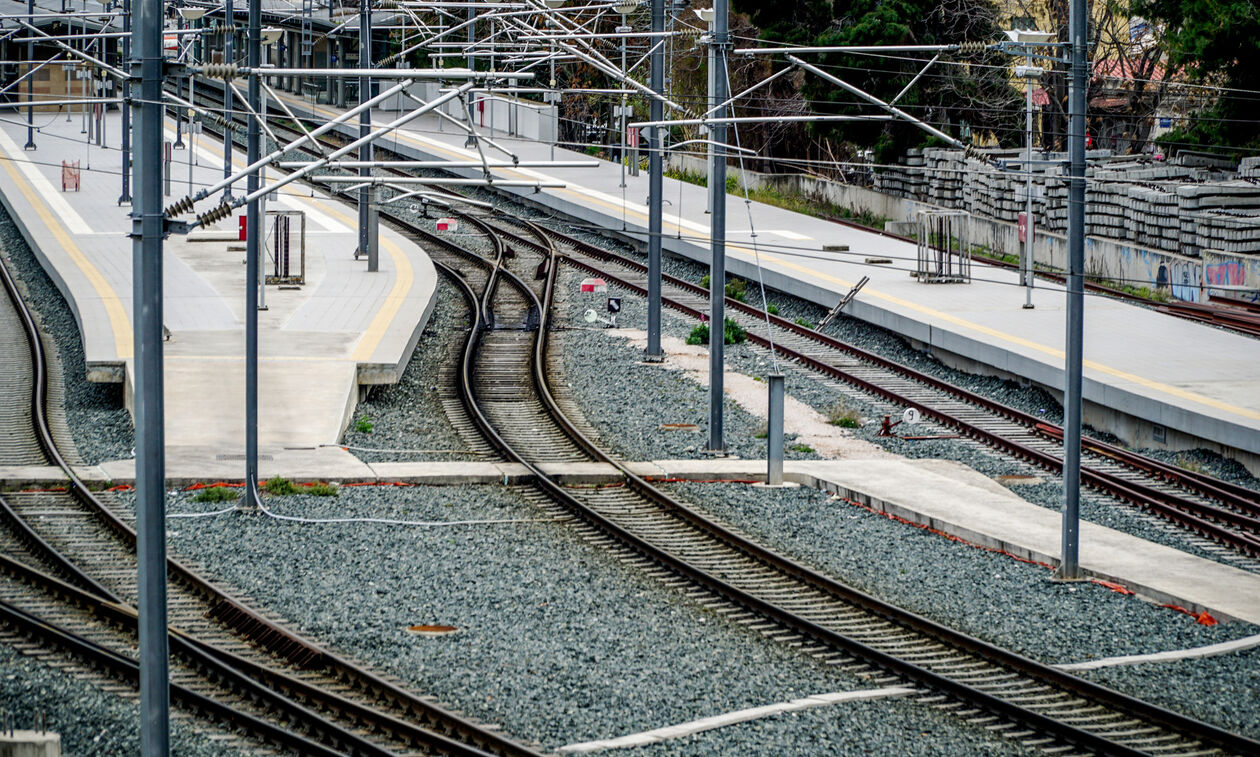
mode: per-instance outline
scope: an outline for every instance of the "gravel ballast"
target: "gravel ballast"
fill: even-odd
[[[138,697],[126,698],[104,690],[98,685],[37,659],[24,655],[8,644],[0,643],[0,704],[15,727],[29,729],[35,726],[40,715],[45,719],[47,730],[60,733],[63,755],[134,755],[140,753]],[[240,753],[238,749],[219,744],[193,728],[182,717],[171,720],[171,753],[191,757],[226,757]]]
[[[676,372],[643,363],[641,352],[597,329],[580,328],[583,312],[603,299],[574,294],[583,274],[570,269],[558,285],[564,287],[560,325],[567,328],[551,336],[562,345],[566,387],[607,446],[628,459],[700,458],[707,443],[708,389]],[[811,371],[780,360],[787,394],[826,416],[840,406],[864,418],[862,427],[852,431],[854,437],[912,459],[932,458],[958,461],[988,476],[1036,477],[1044,481],[1036,485],[1003,483],[1028,502],[1059,511],[1064,498],[1060,479],[1032,465],[1002,457],[998,452],[970,439],[912,440],[879,436],[879,418],[886,414],[899,415],[901,408],[878,403]],[[1245,566],[1227,552],[1206,550],[1194,535],[1129,506],[1121,506],[1085,487],[1081,494],[1081,516],[1085,520],[1208,559],[1239,567]],[[901,353],[890,356],[923,370],[935,363],[939,375],[964,387],[1057,422],[1058,407],[1043,392],[994,378],[967,376],[940,365],[903,344]],[[766,440],[754,436],[766,428],[764,423],[726,399],[725,439],[729,453],[752,460],[766,457]],[[762,378],[774,367],[767,350],[745,343],[726,346],[727,370]],[[617,289],[623,300],[618,325],[636,329],[646,327],[646,303],[642,298]],[[668,309],[663,311],[662,333],[684,339],[694,322]],[[953,430],[924,421],[914,428],[913,435],[951,434]],[[798,452],[796,440],[785,438],[786,459],[817,459],[817,455]],[[1204,470],[1215,470],[1231,462],[1202,455]],[[661,423],[696,423],[693,432],[662,429]],[[888,335],[863,347],[881,346],[886,352],[896,340]],[[849,319],[844,328],[855,327]]]
[[[1260,628],[1243,622],[1204,627],[1191,617],[1091,583],[1067,584],[1050,582],[1050,570],[986,550],[974,548],[918,528],[910,527],[816,490],[804,488],[771,491],[738,484],[670,484],[670,488],[701,509],[768,546],[885,601],[997,645],[1047,663],[1062,663],[1204,646],[1260,633]],[[1180,710],[1192,705],[1194,713],[1226,728],[1254,733],[1260,728],[1260,710],[1203,693],[1229,691],[1249,682],[1253,702],[1260,676],[1252,653],[1208,658],[1189,664],[1147,665],[1107,674],[1107,680],[1126,693],[1145,698],[1157,681],[1169,685],[1166,704]]]
[[[374,388],[367,399],[359,404],[343,440],[359,458],[369,462],[420,460],[462,460],[477,459],[449,423],[441,402],[439,373],[442,365],[457,360],[468,331],[467,309],[460,295],[444,276],[439,276],[432,314],[399,383]]]
[[[378,666],[484,722],[500,723],[516,738],[537,740],[550,750],[571,742],[611,737],[819,693],[863,688],[868,685],[740,626],[663,587],[575,536],[568,526],[553,521],[430,528],[365,524],[304,525],[236,513],[218,517],[169,521],[171,552],[190,559],[322,642]],[[275,513],[308,517],[362,516],[449,521],[540,517],[540,511],[512,490],[495,487],[347,487],[334,499],[303,495],[266,500]],[[818,742],[841,744],[859,738],[874,752],[893,737],[908,751],[922,730],[961,753],[1021,753],[1011,744],[910,701],[888,700],[869,707],[836,706],[819,712],[815,728],[782,729],[782,754],[815,754]],[[461,630],[447,636],[423,639],[406,630],[415,624],[450,624]],[[209,511],[216,505],[193,503],[183,494],[173,497],[171,511]],[[921,723],[910,736],[899,731],[902,722]]]

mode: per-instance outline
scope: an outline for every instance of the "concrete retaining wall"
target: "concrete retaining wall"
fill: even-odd
[[[1195,254],[1183,254],[1167,249],[1141,246],[1127,239],[1091,234],[1086,241],[1086,274],[1133,286],[1164,290],[1175,299],[1194,302],[1204,301],[1210,292],[1260,301],[1260,256],[1195,245]],[[973,205],[978,197],[1017,191],[1008,176],[989,177],[978,190],[967,188],[956,168],[935,166],[939,179],[884,184],[931,198],[940,203],[887,193],[856,185],[799,174],[765,174],[729,166],[727,174],[747,181],[750,188],[771,190],[788,195],[797,195],[849,209],[854,214],[868,214],[887,219],[886,230],[907,236],[915,232],[917,211],[962,206],[969,196]],[[1024,202],[990,203],[989,212],[1009,216],[1009,220],[971,213],[968,233],[973,244],[997,254],[1018,255],[1021,247],[1016,220]],[[1213,218],[1211,227],[1194,219],[1187,234],[1204,243],[1224,242],[1225,222],[1233,225],[1240,240],[1253,233],[1260,237],[1260,228],[1251,217],[1228,216],[1222,210],[1215,215],[1200,213],[1204,218]],[[1136,196],[1147,192],[1149,214],[1165,218],[1161,224],[1129,219],[1132,225],[1146,224],[1180,240],[1184,223],[1177,218],[1178,203],[1156,203],[1159,192],[1132,184],[1135,197],[1106,204],[1138,207]],[[1035,232],[1034,253],[1037,263],[1058,270],[1066,269],[1067,247],[1065,234],[1043,226]],[[1228,184],[1184,187],[1186,202],[1217,202],[1227,198],[1245,208],[1252,202],[1250,189]],[[677,156],[670,158],[670,169],[705,175],[704,158]],[[1059,190],[1066,196],[1066,182],[1051,183],[1047,191],[1052,205]],[[1034,216],[1041,220],[1045,204],[1034,189]],[[1119,211],[1103,213],[1101,207],[1094,216],[1112,215],[1124,219]],[[1099,197],[1090,197],[1091,207],[1103,205]],[[1256,187],[1255,204],[1260,208],[1260,187]],[[1171,196],[1181,198],[1180,190]]]
[[[483,93],[472,100],[474,118],[480,131],[492,139],[494,135],[506,135],[545,142],[555,142],[558,125],[556,106],[513,97]],[[431,101],[440,95],[438,82],[418,82],[408,89],[420,100]],[[381,110],[407,111],[415,106],[414,101],[400,95],[387,100]],[[463,106],[458,99],[445,104],[440,110],[462,121],[466,121],[466,114]],[[445,128],[456,129],[455,125],[449,124]]]

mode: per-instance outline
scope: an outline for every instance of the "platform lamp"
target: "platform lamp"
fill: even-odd
[[[200,32],[202,17],[206,14],[206,9],[192,6],[184,6],[177,9],[181,18],[180,29],[189,28],[186,24],[196,21]],[[176,139],[172,147],[181,149],[185,147],[182,136],[183,107],[177,107],[177,128]],[[201,54],[199,32],[194,43],[194,47],[190,54],[190,59],[200,60]],[[194,99],[194,84],[193,77],[190,73],[188,78],[189,90],[189,102],[192,103]],[[192,113],[190,110],[189,142],[191,145],[191,125]]]
[[[1034,232],[1032,190],[1032,90],[1035,82],[1039,81],[1045,70],[1033,65],[1032,51],[1034,47],[1051,43],[1055,34],[1029,29],[1013,29],[1005,32],[1006,36],[1023,50],[1027,64],[1015,68],[1016,77],[1025,80],[1026,102],[1025,125],[1026,129],[1025,174],[1025,204],[1024,243],[1021,249],[1020,274],[1025,290],[1024,309],[1033,309],[1032,292],[1034,281],[1034,255],[1033,240]]]
[[[628,24],[627,16],[638,8],[638,0],[622,0],[613,5],[613,11],[621,15],[621,25],[614,30],[621,36],[621,64],[620,68],[623,76],[627,76],[627,36],[632,29]],[[619,117],[619,136],[620,148],[619,161],[621,168],[620,188],[626,188],[626,168],[628,148],[627,128],[628,98],[624,92],[625,86],[623,81],[620,88],[624,91],[620,98]]]
[[[555,149],[559,134],[560,93],[557,89],[555,51],[554,41],[548,44],[551,52],[549,86],[551,91],[545,92],[543,96],[544,101],[553,106],[555,116],[551,144],[551,160],[555,161]],[[545,8],[551,11],[556,11],[563,7],[567,0],[540,0]]]
[[[265,27],[260,30],[260,40],[266,51],[262,57],[265,60],[270,60],[270,48],[283,36],[283,29],[276,27]],[[258,269],[258,310],[264,311],[268,310],[265,299],[265,265],[259,264]],[[257,116],[261,125],[265,120],[268,107],[266,89],[259,86],[259,103]],[[265,225],[267,195],[263,195],[259,201],[259,221]],[[265,178],[266,166],[261,166],[258,170],[258,182],[260,187],[265,185]],[[266,68],[271,67],[271,63],[262,63],[260,68]],[[258,233],[263,234],[266,229],[260,228]],[[265,252],[264,257],[259,263],[265,263]],[[260,83],[266,81],[265,77],[260,79]]]
[[[706,112],[712,109],[718,104],[714,98],[716,64],[714,58],[714,49],[713,45],[707,45],[707,88],[706,92],[707,102]],[[707,146],[706,171],[707,186],[713,186],[713,177],[712,172],[714,147],[708,127],[701,126],[701,131],[710,142]],[[696,15],[706,26],[708,30],[708,39],[712,39],[714,34],[715,12],[713,8],[692,9]],[[706,191],[706,214],[710,214],[712,210],[712,193]]]

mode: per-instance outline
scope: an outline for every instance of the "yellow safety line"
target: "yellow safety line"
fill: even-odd
[[[379,242],[389,255],[395,267],[395,280],[389,292],[361,337],[351,357],[355,362],[366,362],[371,358],[406,299],[414,282],[414,272],[409,258],[396,243],[382,235]],[[320,206],[322,210],[333,216],[352,229],[357,227],[358,221],[341,210],[337,201]],[[213,154],[222,155],[222,151],[213,143],[205,148]],[[294,197],[297,203],[302,204],[308,200]]]
[[[4,168],[8,174],[72,261],[85,276],[106,309],[114,337],[117,359],[124,360],[133,358],[131,323],[121,300],[99,270],[83,253],[70,235],[66,233],[45,202],[36,193],[28,180],[16,173],[11,160],[4,160]]]
[[[863,294],[922,314],[930,318],[954,324],[994,338],[1031,349],[1061,360],[1065,358],[1064,351],[1031,340],[978,324],[933,308],[867,287],[863,289]],[[1117,369],[1092,360],[1083,360],[1083,367],[1186,400],[1260,421],[1260,412],[1221,401],[1193,392]],[[644,220],[648,218],[647,214],[629,205],[617,205],[576,190],[566,187],[550,190],[579,198],[584,203],[595,204],[616,212],[625,212]],[[763,261],[774,263],[815,278],[822,278],[849,289],[854,283],[760,251]],[[422,140],[402,130],[395,130],[406,140],[429,149],[437,150],[453,157],[466,157],[461,153],[444,145],[434,145],[435,140]],[[751,256],[755,253],[750,249],[739,245],[727,244],[728,250],[739,251]],[[502,169],[508,172],[527,177],[523,172],[513,169]],[[707,232],[687,230],[691,233],[707,237]],[[681,224],[669,223],[677,231],[683,231]]]
[[[198,362],[203,361],[240,362],[244,360],[244,355],[176,355],[164,354],[164,361],[183,361]],[[344,363],[347,359],[339,357],[287,356],[259,356],[259,361],[292,362],[331,362]]]
[[[396,243],[382,233],[379,238],[379,243],[388,253],[395,267],[395,279],[390,291],[362,336],[351,357],[355,362],[365,362],[370,360],[407,297],[414,282],[413,269],[409,258]],[[329,206],[326,210],[344,223],[353,227],[357,225],[357,219],[351,218],[339,209]]]

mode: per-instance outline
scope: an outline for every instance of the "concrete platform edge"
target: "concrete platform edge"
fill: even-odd
[[[470,461],[431,463],[363,463],[354,470],[328,471],[328,475],[286,475],[296,482],[335,481],[344,484],[391,484],[433,486],[456,485],[516,485],[529,483],[535,478],[525,466],[511,463]],[[980,547],[1002,551],[1017,558],[1056,566],[1058,557],[940,518],[926,515],[909,504],[896,502],[861,491],[838,480],[827,468],[827,461],[794,461],[785,465],[784,480],[841,496],[877,511],[945,533]],[[628,464],[634,474],[650,478],[698,481],[764,481],[766,461],[717,459],[642,461]],[[1132,576],[1113,575],[1086,568],[1086,575],[1120,585],[1149,602],[1180,606],[1196,614],[1206,611],[1221,621],[1240,619],[1209,603],[1164,591]],[[610,465],[595,463],[545,465],[544,470],[566,486],[595,486],[620,482],[623,477]],[[0,490],[61,486],[67,481],[49,466],[24,468],[0,468]],[[134,484],[134,476],[120,475],[133,461],[115,461],[101,465],[77,467],[76,472],[91,488]],[[168,479],[168,487],[179,488],[214,481],[240,483],[239,477],[193,477],[177,475]],[[271,477],[279,473],[263,471]]]

